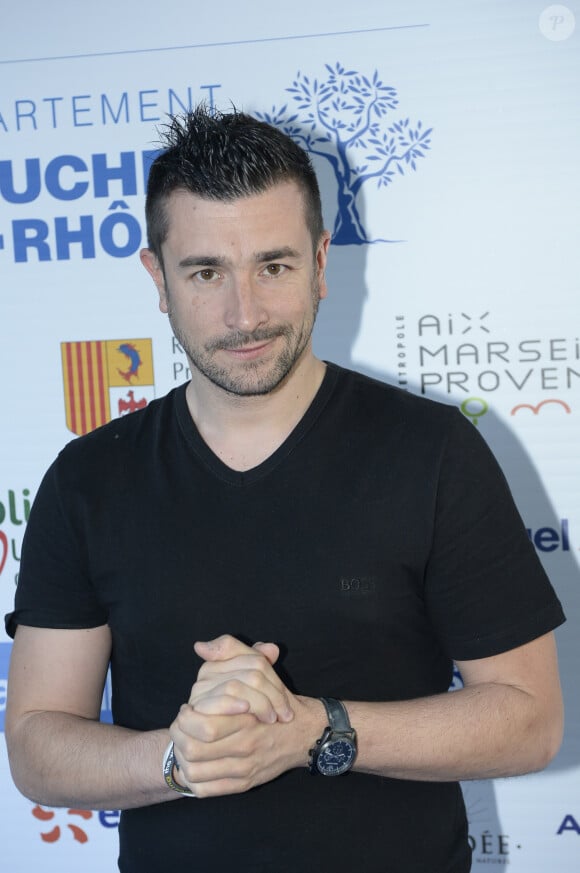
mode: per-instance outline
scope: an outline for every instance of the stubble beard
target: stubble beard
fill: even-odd
[[[217,387],[232,395],[241,397],[262,396],[273,392],[284,382],[298,363],[310,340],[319,308],[320,298],[318,282],[314,282],[312,293],[312,311],[298,329],[289,324],[259,328],[252,332],[235,331],[201,346],[194,346],[173,316],[170,293],[167,294],[169,320],[175,336],[187,356],[190,366]],[[218,365],[214,356],[219,350],[238,349],[250,345],[277,339],[283,338],[283,347],[274,360],[270,361],[259,360],[240,362],[230,368]]]

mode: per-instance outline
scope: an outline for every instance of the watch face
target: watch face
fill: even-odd
[[[350,769],[356,755],[356,750],[353,744],[349,741],[340,739],[328,742],[323,747],[320,752],[316,763],[320,772],[325,775],[340,775]]]

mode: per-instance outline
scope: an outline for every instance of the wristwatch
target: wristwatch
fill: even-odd
[[[356,731],[351,727],[347,711],[343,703],[339,700],[332,698],[320,698],[326,709],[329,722],[322,735],[316,742],[315,746],[309,752],[309,769],[311,774],[321,774],[327,776],[334,776],[343,774],[350,770],[354,763],[357,753]]]

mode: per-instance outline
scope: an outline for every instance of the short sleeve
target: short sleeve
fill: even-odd
[[[13,637],[19,624],[64,629],[79,629],[99,626],[107,622],[107,614],[96,598],[89,576],[85,545],[78,526],[75,522],[75,508],[71,484],[72,476],[63,475],[63,454],[47,470],[33,505],[23,541],[19,577],[15,597],[14,611],[5,616],[6,632]]]
[[[433,624],[448,655],[455,660],[467,660],[492,656],[524,644],[552,630],[565,620],[562,608],[537,556],[514,502],[505,478],[490,450],[474,426],[455,412],[442,455],[436,502],[436,514],[432,547],[425,578],[427,604]]]

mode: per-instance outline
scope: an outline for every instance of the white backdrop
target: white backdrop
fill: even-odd
[[[361,0],[322,6],[299,0],[282,8],[261,0],[246,4],[223,0],[205,6],[172,0],[153,10],[137,0],[80,5],[69,0],[23,0],[3,9],[0,36],[0,605],[4,614],[11,607],[28,507],[45,469],[71,434],[65,406],[84,409],[81,396],[66,401],[66,378],[60,344],[100,341],[109,361],[103,377],[110,388],[110,416],[125,405],[162,394],[188,377],[184,358],[156,307],[154,289],[135,255],[142,241],[145,153],[155,149],[156,127],[169,111],[179,111],[202,98],[224,109],[231,103],[291,128],[313,152],[323,187],[326,222],[337,230],[329,272],[331,295],[321,308],[315,344],[320,355],[460,407],[490,442],[508,476],[525,523],[568,613],[568,623],[557,632],[568,716],[563,750],[546,772],[525,778],[465,785],[475,864],[509,865],[522,873],[577,873],[580,850],[580,704],[578,688],[580,597],[578,554],[580,547],[580,164],[580,2],[553,5],[533,0]],[[0,749],[1,864],[8,873],[115,869],[117,814],[42,809],[21,797],[11,783],[3,743]],[[0,730],[3,721],[10,640],[0,637]],[[131,354],[115,350],[131,344],[144,361],[137,377],[117,377],[131,368]],[[351,169],[350,186],[325,157],[343,152]]]

